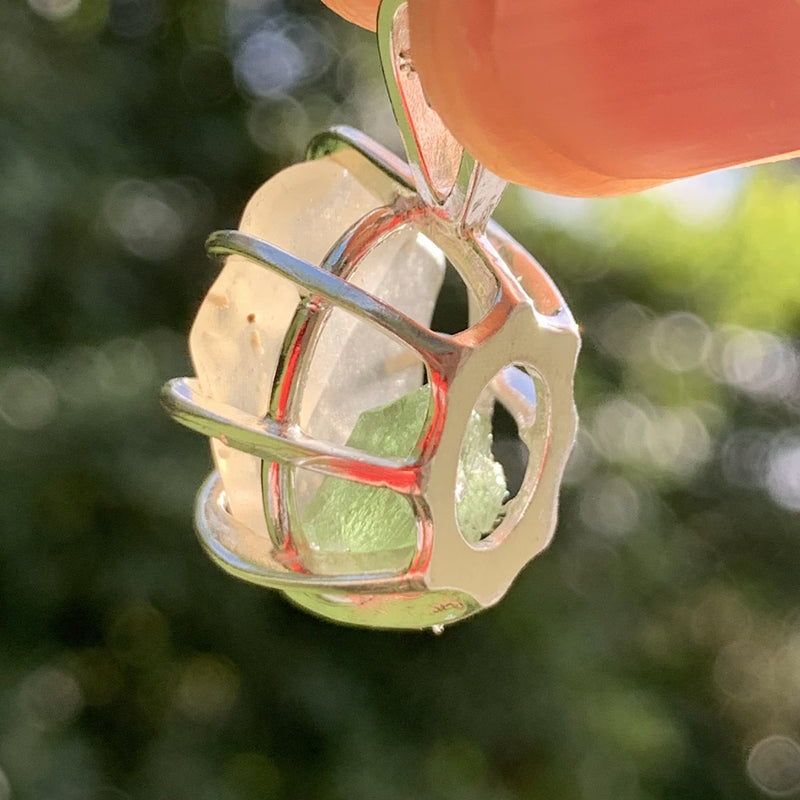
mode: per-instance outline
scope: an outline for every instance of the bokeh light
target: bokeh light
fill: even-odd
[[[498,607],[439,636],[350,630],[311,618],[272,593],[233,580],[207,562],[192,531],[192,502],[210,463],[206,442],[170,424],[158,407],[158,387],[169,377],[191,374],[185,335],[218,266],[205,260],[202,244],[211,229],[232,227],[258,184],[303,154],[310,136],[332,124],[352,124],[399,152],[400,145],[370,33],[345,24],[315,0],[30,0],[0,4],[0,62],[9,78],[0,84],[3,178],[0,186],[0,644],[0,800],[184,800],[361,799],[725,800],[800,796],[800,269],[800,173],[795,162],[695,177],[634,197],[600,200],[559,198],[511,186],[499,211],[500,221],[548,268],[583,328],[576,391],[581,424],[562,493],[559,528],[548,550],[523,572]],[[465,313],[455,295],[442,299],[443,314],[460,319]],[[514,442],[500,431],[496,450],[513,453]]]
[[[61,20],[66,18],[75,13],[80,8],[81,0],[29,0],[29,4],[32,9],[43,17],[50,20]]]
[[[6,775],[4,771],[0,767],[0,800],[11,800],[11,789],[10,784]]]
[[[758,742],[752,749],[748,758],[748,771],[755,784],[767,794],[774,797],[784,797],[792,795],[800,791],[800,745],[790,737],[773,735]]]
[[[70,723],[80,711],[83,704],[81,689],[73,676],[67,672],[56,667],[45,666],[39,668],[24,679],[19,691],[19,702],[24,716],[32,725],[46,730],[61,727]]]

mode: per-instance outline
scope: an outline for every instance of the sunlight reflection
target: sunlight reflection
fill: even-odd
[[[652,327],[650,342],[653,359],[666,369],[676,372],[685,372],[699,367],[702,363],[709,344],[710,331],[708,325],[696,315],[686,312],[676,312],[659,318]]]
[[[199,654],[189,658],[183,667],[177,686],[175,699],[178,708],[187,716],[199,722],[215,722],[224,718],[237,698],[240,679],[235,667],[228,659],[212,654]]]
[[[650,357],[650,349],[647,334],[655,317],[654,313],[643,306],[629,302],[624,302],[610,308],[593,326],[593,334],[598,340],[601,346],[613,357],[623,361],[638,362]]]
[[[58,408],[58,399],[52,383],[41,371],[19,367],[10,367],[0,378],[0,419],[13,428],[25,431],[37,430],[47,425],[55,418]]]
[[[642,398],[630,399],[618,396],[601,405],[596,412],[590,428],[599,449],[607,459],[613,462],[627,462],[649,466],[681,476],[689,476],[710,458],[711,452],[711,438],[702,420],[693,410],[685,407],[654,407]]]
[[[256,97],[269,98],[286,93],[303,83],[315,79],[329,67],[334,56],[333,46],[318,28],[304,19],[287,15],[272,18],[255,31],[248,34],[239,47],[234,58],[235,70],[245,88]]]
[[[640,197],[660,203],[677,219],[684,224],[699,227],[704,227],[720,224],[731,214],[740,196],[747,179],[747,171],[731,169],[719,171],[687,178],[668,183],[642,193]]]
[[[79,8],[81,4],[81,0],[28,0],[31,9],[43,17],[50,20],[62,20],[74,14]],[[2,794],[0,791],[0,798]]]
[[[777,336],[761,331],[741,329],[733,331],[727,329],[728,338],[721,352],[721,371],[726,381],[732,386],[755,396],[778,399],[785,399],[794,395],[800,382],[800,358],[788,342]]]
[[[800,511],[800,433],[796,433],[783,437],[777,437],[769,452],[765,482],[766,489],[773,500],[780,505],[792,511]]]
[[[749,775],[758,788],[774,797],[782,797],[793,794],[800,789],[800,746],[794,739],[780,735],[774,735],[762,739],[752,749],[746,762]]]
[[[178,250],[185,233],[185,224],[179,212],[156,185],[140,180],[126,180],[114,185],[106,198],[103,209],[107,224],[118,237],[125,248],[134,255],[150,260],[159,260],[167,258]]]
[[[586,527],[597,532],[612,536],[619,536],[632,532],[638,525],[642,512],[640,495],[631,483],[621,476],[601,476],[588,481],[582,490],[579,508],[580,517]]]
[[[28,721],[39,729],[50,730],[67,725],[79,712],[83,705],[83,697],[79,684],[71,674],[60,668],[53,666],[42,666],[26,677],[19,689],[19,700]]]

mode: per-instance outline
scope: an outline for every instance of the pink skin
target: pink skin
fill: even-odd
[[[413,56],[428,98],[458,139],[490,169],[517,183],[564,195],[603,196],[634,192],[681,177],[724,167],[800,155],[800,5],[796,0],[673,0],[657,3],[634,0],[409,0]],[[373,29],[378,0],[323,0],[345,18]]]

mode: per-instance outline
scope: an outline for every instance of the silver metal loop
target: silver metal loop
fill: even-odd
[[[215,471],[206,479],[196,499],[195,518],[198,537],[214,561],[226,571],[238,577],[264,586],[286,590],[294,589],[357,592],[371,591],[377,594],[410,591],[419,592],[425,590],[424,581],[407,574],[383,573],[348,575],[320,575],[289,570],[275,558],[275,552],[264,546],[263,539],[240,523],[229,511],[219,473]]]
[[[334,274],[295,257],[277,247],[246,233],[228,230],[214,232],[207,238],[206,249],[210,256],[240,255],[288,279],[307,292],[319,296],[379,329],[416,352],[428,364],[440,366],[458,357],[458,347],[451,337],[435,333],[383,302]]]
[[[312,303],[304,302],[299,305],[285,336],[273,384],[269,415],[281,423],[297,424],[303,394],[302,390],[318,340],[335,305],[317,295]],[[318,269],[349,283],[352,274],[366,256],[392,235],[428,212],[423,205],[412,205],[398,197],[394,205],[376,208],[356,223],[335,242]],[[294,473],[290,465],[265,461],[262,468],[262,491],[267,528],[274,545],[281,548],[291,541],[292,515],[289,510],[294,501]],[[438,406],[431,395],[427,419],[417,446],[419,450]],[[429,353],[422,362],[428,374],[439,366],[439,362]]]
[[[206,436],[219,439],[234,449],[268,461],[275,461],[334,477],[382,488],[389,488],[401,494],[414,494],[419,492],[420,466],[412,459],[381,458],[352,447],[322,442],[304,434],[297,427],[247,413],[225,403],[213,400],[202,392],[197,379],[177,378],[167,382],[161,391],[161,404],[174,420]]]
[[[467,153],[444,124],[436,111],[429,105],[413,63],[407,0],[382,0],[379,10],[377,25],[379,51],[386,86],[404,145],[416,190],[427,205],[438,209],[465,235],[483,232],[508,182],[492,173]]]
[[[240,408],[202,393],[199,381],[180,378],[167,384],[161,398],[168,412],[179,422],[227,445],[221,474],[233,476],[226,493],[216,472],[197,499],[196,522],[201,541],[218,565],[246,580],[281,589],[296,603],[320,615],[346,623],[391,628],[416,628],[450,624],[498,601],[523,566],[547,545],[555,527],[559,484],[577,426],[571,383],[579,344],[578,329],[559,292],[535,260],[489,218],[503,183],[459,148],[437,161],[425,160],[432,139],[414,130],[406,117],[404,132],[412,163],[409,167],[359,133],[342,128],[314,138],[309,157],[331,156],[319,171],[347,169],[377,200],[340,234],[325,256],[308,261],[245,231],[218,231],[207,241],[210,255],[240,257],[291,282],[298,290],[281,301],[297,305],[270,334],[283,337],[281,358],[294,357],[292,365],[271,362],[263,369],[276,371],[264,406],[246,403]],[[427,433],[408,458],[383,458],[302,431],[294,407],[306,386],[305,358],[313,351],[313,336],[325,325],[328,308],[341,309],[411,349],[425,366],[440,408],[424,424]],[[394,492],[410,504],[417,530],[416,552],[404,567],[393,561],[337,561],[331,566],[294,547],[291,522],[297,518],[292,481],[297,468]],[[442,251],[464,280],[471,300],[469,327],[453,335],[440,334],[348,279],[366,255],[407,225]],[[482,414],[497,401],[510,412],[529,457],[519,492],[505,503],[493,529],[476,542],[464,534],[457,515],[459,468],[467,427],[475,409]],[[249,471],[243,486],[265,500],[263,519],[250,504],[241,505],[241,489],[231,463],[235,451]],[[234,299],[230,312],[251,323],[249,307]],[[390,14],[405,12],[404,2],[385,0],[381,15]],[[446,130],[439,120],[439,133],[446,143]],[[388,565],[375,572],[372,563]]]

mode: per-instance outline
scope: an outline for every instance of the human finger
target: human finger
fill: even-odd
[[[374,30],[376,26],[377,12],[379,4],[379,0],[321,0],[331,9],[349,21],[366,28]]]
[[[667,3],[645,3],[634,0],[410,0],[412,55],[429,100],[465,147],[492,170],[513,181],[556,193],[593,196],[630,192],[676,178],[723,167],[790,155],[800,149],[800,4],[794,0],[673,0]]]
[[[563,195],[600,196],[633,192],[677,178],[723,167],[793,155],[800,151],[800,5],[794,0],[672,0],[668,3],[643,3],[638,0],[409,0],[413,59],[430,102],[463,145],[492,170],[512,181]],[[325,0],[331,7],[360,24],[374,29],[378,0]]]

